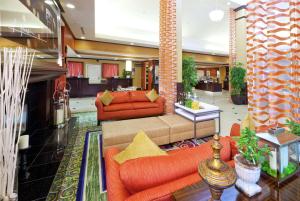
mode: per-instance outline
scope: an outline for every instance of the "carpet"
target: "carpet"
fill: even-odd
[[[84,150],[83,150],[81,166],[77,193],[76,200],[80,201],[91,200],[98,200],[103,201],[107,200],[105,190],[106,189],[105,184],[105,169],[104,162],[102,156],[102,138],[101,131],[96,131],[92,132],[87,132],[85,138]]]

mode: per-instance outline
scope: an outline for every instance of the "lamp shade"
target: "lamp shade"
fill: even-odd
[[[126,65],[125,70],[128,71],[132,71],[132,61],[130,60],[126,60]]]
[[[209,14],[210,19],[215,22],[221,21],[223,19],[224,15],[224,11],[219,9],[214,9],[216,10],[212,10]]]

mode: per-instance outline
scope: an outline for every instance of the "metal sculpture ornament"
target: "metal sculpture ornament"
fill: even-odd
[[[0,49],[0,179],[0,199],[7,200],[13,199],[16,195],[14,191],[15,172],[17,163],[18,145],[21,132],[21,121],[23,112],[26,92],[34,56],[34,52],[26,48],[17,48],[13,49],[9,48]]]

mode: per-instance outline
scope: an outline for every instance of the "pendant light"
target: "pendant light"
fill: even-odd
[[[222,20],[224,16],[224,11],[218,8],[217,4],[218,6],[218,4],[217,0],[215,2],[215,9],[211,11],[210,10],[209,16],[210,20],[214,22],[218,22]]]

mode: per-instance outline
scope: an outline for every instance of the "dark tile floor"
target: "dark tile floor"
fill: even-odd
[[[70,132],[73,127],[75,122],[75,118],[72,118],[69,123],[65,128],[59,129],[51,129],[37,130],[34,134],[30,136],[30,148],[25,151],[21,151],[19,156],[20,158],[19,172],[18,183],[18,187],[19,201],[46,200],[48,193],[59,166],[64,154],[64,150],[67,144],[70,137]]]

